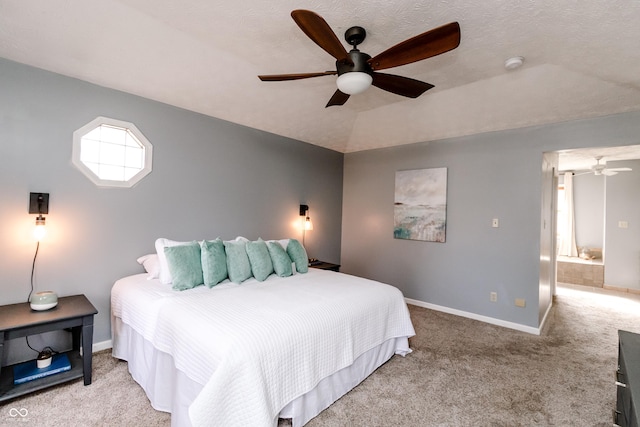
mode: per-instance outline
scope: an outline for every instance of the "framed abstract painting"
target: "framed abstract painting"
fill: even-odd
[[[431,168],[424,169],[397,171],[395,178],[394,223],[394,238],[399,239],[416,240],[434,242],[445,242],[446,238],[447,177],[447,168]]]

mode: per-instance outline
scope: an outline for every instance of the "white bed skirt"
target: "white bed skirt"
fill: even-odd
[[[191,427],[188,408],[204,386],[191,379],[184,373],[176,368],[172,356],[158,350],[119,318],[112,316],[113,357],[128,361],[128,368],[134,380],[142,386],[154,409],[171,413],[171,425],[175,427]],[[280,418],[292,419],[292,427],[301,427],[361,382],[395,354],[405,355],[410,352],[407,336],[388,340],[358,357],[353,364],[320,381],[315,388],[286,405],[279,414]]]

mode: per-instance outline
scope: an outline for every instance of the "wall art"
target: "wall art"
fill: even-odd
[[[416,240],[434,242],[445,242],[446,236],[447,175],[447,168],[431,168],[427,169],[397,171],[395,179],[394,222],[394,238],[399,239]]]

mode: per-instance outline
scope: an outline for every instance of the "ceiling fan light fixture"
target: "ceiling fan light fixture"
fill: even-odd
[[[371,75],[365,72],[359,72],[355,71],[341,74],[337,79],[337,86],[340,91],[346,94],[351,95],[362,93],[371,86],[373,80]]]
[[[331,97],[325,107],[344,105],[351,95],[362,93],[372,85],[384,91],[409,98],[416,98],[435,86],[428,83],[406,77],[378,72],[382,70],[413,63],[445,53],[458,47],[460,43],[460,23],[452,22],[432,29],[396,44],[373,57],[358,50],[358,46],[366,39],[366,30],[359,26],[349,27],[345,33],[345,39],[352,49],[348,52],[329,25],[320,15],[309,10],[299,9],[291,11],[291,17],[308,38],[336,60],[336,71],[270,75],[258,75],[260,81],[282,81],[303,79],[337,74],[337,89]]]

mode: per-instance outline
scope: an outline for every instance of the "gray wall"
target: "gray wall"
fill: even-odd
[[[576,242],[578,247],[598,248],[601,249],[604,247],[604,241],[605,183],[606,177],[602,175],[597,176],[592,173],[586,173],[586,174],[574,176],[574,204],[576,236]]]
[[[299,218],[299,203],[308,204],[315,229],[305,236],[309,255],[331,262],[340,262],[343,154],[190,112],[145,99],[0,59],[0,237],[3,243],[0,258],[0,304],[23,302],[28,298],[31,263],[37,243],[32,238],[35,216],[27,214],[29,192],[50,192],[50,213],[47,217],[48,236],[41,245],[36,268],[36,290],[54,289],[60,296],[85,293],[99,311],[96,320],[94,343],[110,339],[110,289],[115,280],[143,270],[134,260],[141,255],[153,252],[155,238],[162,237],[180,240],[244,236],[250,239],[265,238],[302,237],[294,225]],[[133,122],[153,144],[153,172],[131,189],[98,188],[71,164],[72,132],[99,115]],[[40,345],[39,339],[34,339],[31,344]]]
[[[640,290],[640,201],[638,190],[640,186],[640,160],[608,162],[607,166],[612,168],[621,167],[628,167],[634,169],[630,172],[622,172],[615,175],[606,177],[606,208],[605,231],[605,285],[636,290]],[[628,228],[622,228],[618,225],[620,221],[628,222]]]
[[[542,160],[544,152],[571,148],[628,145],[635,144],[640,133],[640,112],[538,127],[489,133],[413,145],[346,154],[345,159],[342,240],[342,271],[380,280],[398,286],[407,298],[530,327],[538,326],[549,299],[540,296],[548,287],[540,281],[541,246]],[[395,171],[433,167],[448,167],[447,243],[433,243],[393,239],[393,211]],[[526,298],[526,308],[515,307],[514,298]],[[489,295],[493,291],[498,292],[498,303],[490,302]],[[500,219],[500,228],[491,228],[491,218]]]
[[[596,176],[590,173],[574,177],[574,193],[577,245],[592,248],[604,248],[605,274],[605,285],[622,288],[640,289],[640,200],[636,196],[640,187],[640,160],[607,162],[609,168],[630,167],[632,172],[622,172],[613,176]],[[628,229],[619,228],[619,221],[627,221]]]

